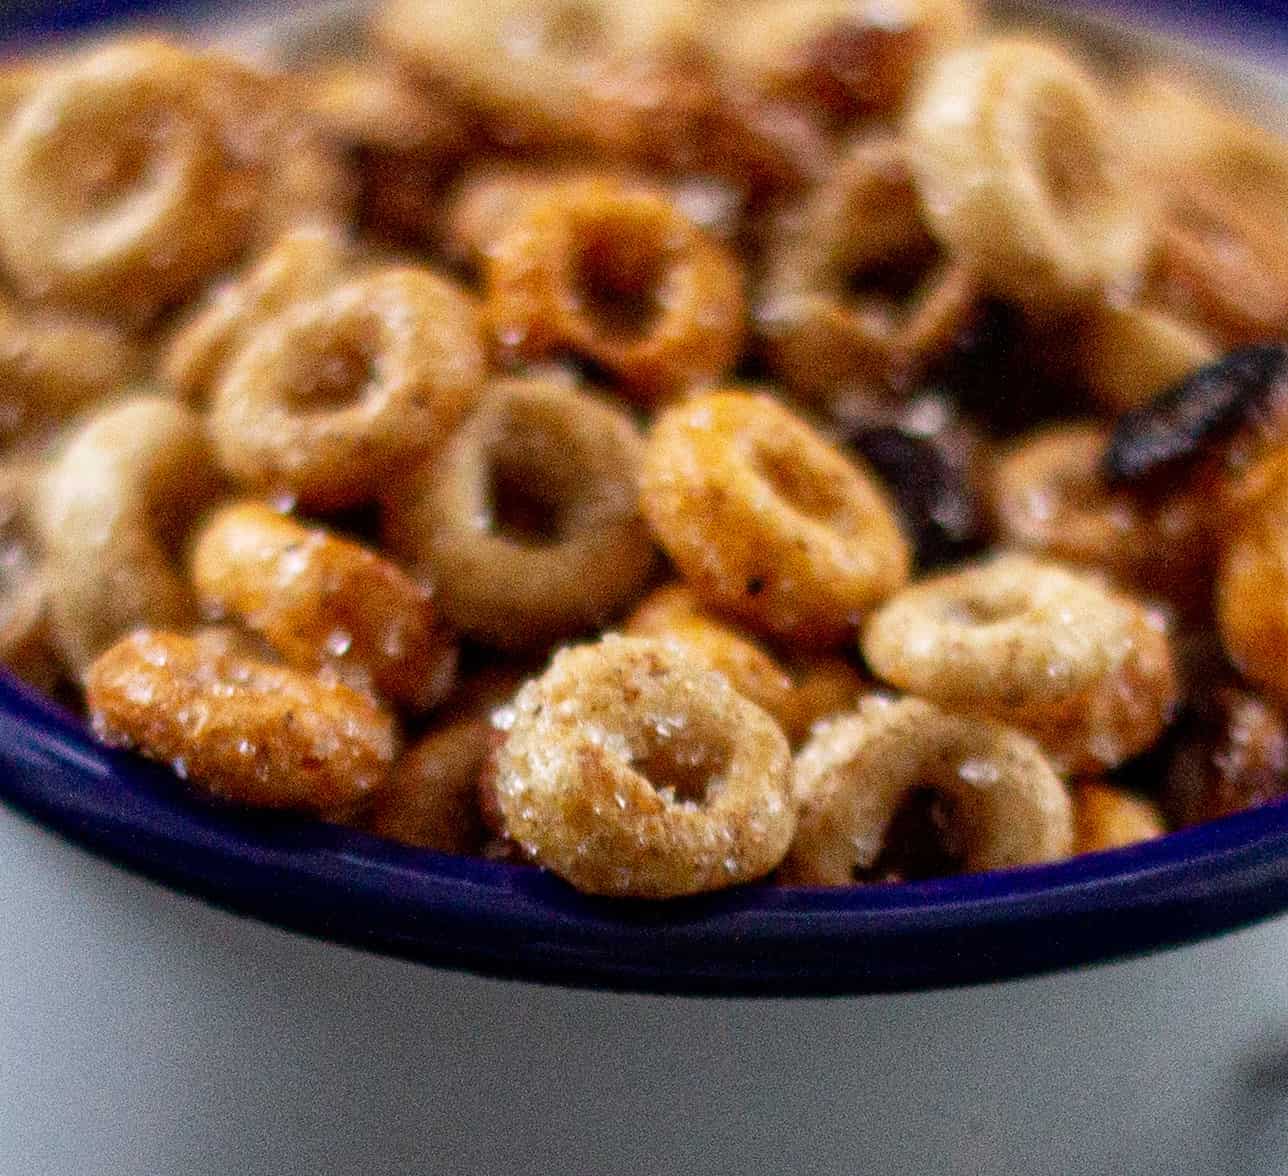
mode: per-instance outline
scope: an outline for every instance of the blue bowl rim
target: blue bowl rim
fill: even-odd
[[[173,887],[243,914],[334,941],[483,974],[582,986],[668,993],[797,995],[905,990],[989,981],[1129,956],[1213,935],[1288,908],[1288,802],[1280,802],[1140,845],[1051,865],[897,886],[832,889],[753,887],[663,904],[616,903],[584,897],[540,870],[408,849],[348,828],[242,814],[196,798],[164,769],[97,745],[75,717],[6,675],[0,675],[0,798],[94,852]],[[72,0],[0,20],[0,36],[34,38],[123,17],[157,16],[180,21],[211,6],[198,0]],[[1263,32],[1284,38],[1284,0],[1235,0],[1215,14],[1206,5],[1111,0],[1082,7],[1119,14],[1127,10],[1186,27],[1233,28],[1246,40]]]

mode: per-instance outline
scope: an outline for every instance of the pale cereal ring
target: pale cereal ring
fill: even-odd
[[[210,425],[220,459],[230,474],[249,486],[292,493],[303,504],[327,510],[372,500],[394,471],[431,453],[472,404],[482,380],[484,360],[476,311],[467,294],[429,271],[396,267],[355,278],[310,301],[296,304],[261,326],[226,367],[214,393]]]
[[[227,169],[219,134],[197,100],[188,55],[159,41],[128,41],[104,46],[45,75],[11,119],[0,142],[0,254],[12,278],[31,297],[57,299],[133,323],[148,320],[235,254],[245,237],[248,208],[227,190]]]
[[[997,39],[956,51],[932,64],[912,97],[906,124],[910,161],[927,216],[942,240],[981,280],[997,292],[1034,304],[1065,304],[1104,289],[1129,284],[1138,277],[1148,247],[1149,191],[1135,180],[1126,163],[1112,112],[1095,81],[1060,49],[1025,39]]]
[[[192,583],[207,616],[235,616],[261,636],[291,665],[308,671],[331,665],[342,677],[409,708],[422,711],[445,699],[454,682],[456,645],[440,624],[431,592],[374,551],[319,528],[305,526],[258,503],[238,503],[225,507],[207,521],[194,539],[189,564]]]
[[[657,539],[700,599],[767,632],[810,646],[842,642],[868,610],[899,587],[909,575],[910,552],[888,498],[863,465],[846,457],[775,400],[742,392],[722,390],[672,407],[656,418],[645,451],[641,482],[641,506]]]
[[[814,399],[857,393],[881,396],[908,390],[967,324],[978,302],[976,283],[959,263],[944,256],[926,229],[907,165],[904,145],[890,136],[880,136],[856,142],[803,208],[784,216],[781,231],[770,243],[755,317],[774,369],[791,390]]]
[[[759,93],[797,104],[830,122],[844,124],[862,115],[894,112],[900,107],[918,70],[933,56],[951,49],[975,32],[979,16],[967,0],[758,0],[748,5],[716,5],[717,19],[709,41],[730,75]]]
[[[800,812],[798,832],[779,875],[788,884],[848,886],[879,860],[889,827],[902,803],[914,792],[930,787],[954,805],[953,822],[964,840],[964,870],[975,872],[1057,860],[1070,854],[1072,839],[1070,802],[1063,785],[1038,746],[1022,734],[993,723],[951,715],[924,701],[870,696],[855,713],[822,723],[793,762],[793,788]]]
[[[246,273],[214,288],[195,313],[185,320],[170,338],[161,357],[158,374],[165,386],[184,402],[201,408],[226,363],[264,322],[297,302],[310,300],[337,283],[347,259],[348,243],[332,228],[309,226],[288,232],[250,266]]]
[[[1073,785],[1070,792],[1073,809],[1073,854],[1082,854],[1114,849],[1162,837],[1167,831],[1162,814],[1151,800],[1098,780],[1084,780]]]
[[[596,644],[561,650],[545,674],[521,688],[512,705],[496,713],[493,721],[507,736],[495,755],[495,794],[506,832],[531,857],[583,891],[607,895],[663,898],[718,889],[764,876],[780,862],[796,828],[789,783],[790,755],[782,732],[764,712],[735,692],[726,680],[657,640],[608,636]]]
[[[496,347],[503,360],[538,360],[565,352],[593,361],[644,403],[673,397],[721,377],[737,358],[742,340],[744,303],[740,273],[731,253],[706,236],[655,188],[603,178],[553,185],[542,199],[528,202],[488,250],[485,265],[486,311]]]
[[[478,853],[485,837],[479,810],[479,781],[495,735],[486,718],[462,718],[430,730],[397,760],[390,782],[376,795],[369,828],[377,834],[404,844],[456,854]]]
[[[181,776],[216,797],[246,806],[325,812],[357,803],[384,783],[398,751],[393,720],[367,696],[344,685],[222,651],[197,639],[145,628],[123,638],[96,658],[85,675],[86,700],[95,734],[109,745],[128,747],[169,765]]]
[[[487,389],[475,413],[452,436],[443,450],[386,499],[386,533],[392,548],[413,562],[435,585],[442,613],[459,629],[489,645],[510,649],[534,648],[608,620],[639,593],[653,564],[653,550],[637,504],[636,482],[643,444],[631,419],[618,409],[562,385],[532,380],[497,381]]]
[[[628,635],[657,638],[673,644],[693,660],[722,675],[741,695],[767,711],[785,729],[796,717],[795,683],[789,673],[764,649],[752,639],[705,613],[691,591],[681,585],[665,585],[652,592],[621,625],[622,632]]]
[[[70,667],[78,670],[123,633],[139,625],[185,627],[196,618],[195,602],[182,568],[181,547],[195,515],[217,501],[222,484],[200,419],[188,409],[157,397],[140,396],[97,413],[70,435],[40,481],[33,511],[34,524],[47,552],[53,586],[52,608],[55,637]]]

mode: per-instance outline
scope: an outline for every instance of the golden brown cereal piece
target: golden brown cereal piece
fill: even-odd
[[[929,788],[945,797],[953,806],[952,822],[963,840],[962,866],[968,873],[1050,861],[1069,855],[1072,839],[1070,802],[1063,786],[1038,746],[1020,733],[993,723],[954,716],[918,699],[893,700],[879,695],[864,699],[856,713],[822,723],[794,761],[793,786],[800,813],[798,832],[778,877],[789,884],[842,886],[852,884],[880,858],[889,828],[903,802],[918,790]]]
[[[782,732],[764,712],[735,692],[723,676],[709,671],[660,641],[609,636],[596,644],[561,650],[546,673],[521,689],[512,706],[496,713],[493,722],[507,736],[496,755],[495,790],[507,834],[534,859],[584,891],[607,895],[664,898],[722,888],[761,877],[778,865],[796,828],[789,783],[790,757]]]
[[[794,745],[804,740],[818,721],[853,710],[860,696],[872,685],[855,667],[839,656],[817,655],[796,660],[791,667],[795,682],[792,699],[792,714],[783,727]]]
[[[127,321],[142,322],[179,297],[237,252],[247,233],[250,210],[227,165],[219,131],[198,100],[190,55],[162,42],[139,40],[110,43],[45,74],[9,121],[0,142],[0,254],[11,277],[30,298],[51,298]]]
[[[225,368],[214,393],[210,424],[219,458],[229,473],[248,486],[291,493],[304,505],[329,510],[373,500],[395,472],[434,451],[475,400],[483,377],[484,361],[476,310],[466,293],[427,270],[393,267],[353,279],[312,300],[296,304],[258,329]]]
[[[796,717],[795,683],[785,669],[765,650],[748,637],[705,613],[691,592],[682,585],[666,585],[652,592],[623,623],[622,632],[628,635],[657,638],[676,645],[685,655],[719,673],[743,696],[767,711],[785,730]]]
[[[961,0],[786,0],[759,0],[749,5],[718,5],[711,41],[717,54],[733,76],[760,94],[789,101],[832,123],[846,123],[857,116],[894,112],[902,103],[918,69],[932,56],[946,51],[973,34],[979,19],[972,3]]]
[[[1074,785],[1070,791],[1073,808],[1074,835],[1073,854],[1083,854],[1123,847],[1163,836],[1167,831],[1163,816],[1155,804],[1147,799],[1100,781],[1084,780]]]
[[[52,693],[61,680],[61,669],[54,649],[50,624],[51,581],[42,565],[40,545],[32,526],[31,512],[34,487],[40,469],[34,464],[11,460],[0,464],[0,665],[43,692]]]
[[[205,612],[217,616],[234,615],[263,638],[292,666],[310,671],[329,664],[354,685],[375,689],[383,697],[414,710],[424,710],[443,700],[452,687],[456,660],[456,646],[439,622],[431,592],[376,552],[320,528],[305,526],[258,503],[237,503],[224,508],[206,523],[195,539],[189,563],[192,582]]]
[[[86,698],[96,736],[111,745],[129,747],[173,767],[176,773],[214,796],[247,806],[325,812],[358,802],[384,783],[398,750],[393,721],[370,698],[343,685],[213,649],[192,638],[146,628],[123,638],[95,659],[86,674]]]
[[[1075,771],[1111,766],[1150,745],[1169,721],[1176,701],[1175,668],[1162,618],[1088,577],[1020,555],[1004,554],[965,569],[924,580],[901,591],[867,621],[862,638],[863,653],[877,677],[952,710],[999,720],[1031,733],[1061,765]]]
[[[1047,426],[1013,443],[999,454],[991,472],[990,496],[998,535],[1002,543],[1065,562],[1103,570],[1125,585],[1136,585],[1181,604],[1207,600],[1214,557],[1210,500],[1181,488],[1153,499],[1107,488],[1100,475],[1100,462],[1108,440],[1108,428],[1099,424],[1071,423]]]
[[[485,718],[465,718],[431,730],[399,758],[390,781],[376,796],[370,827],[376,834],[405,844],[456,854],[478,853],[485,836],[479,812],[479,778],[491,746],[492,729]]]
[[[485,265],[486,311],[496,347],[504,361],[538,360],[568,352],[593,362],[619,380],[627,392],[646,403],[667,399],[720,378],[735,362],[742,340],[744,308],[741,277],[731,254],[709,238],[655,189],[604,178],[552,186],[541,200],[526,204],[488,251]]]
[[[640,592],[653,564],[653,550],[637,504],[636,481],[643,446],[632,420],[618,409],[563,385],[531,380],[508,380],[489,385],[474,415],[451,437],[442,452],[423,465],[406,484],[394,487],[386,502],[386,527],[389,543],[434,582],[442,613],[460,630],[492,646],[509,649],[539,648],[555,637],[570,635],[610,619]]]
[[[657,418],[646,447],[641,480],[641,506],[657,539],[701,600],[768,632],[812,647],[840,643],[856,626],[864,613],[900,586],[909,575],[910,553],[890,503],[874,478],[772,398],[736,391],[721,391],[672,407]]]
[[[1045,43],[1005,37],[962,48],[931,64],[911,99],[906,125],[911,165],[926,213],[937,235],[990,289],[1037,306],[1066,304],[1115,286],[1127,286],[1139,276],[1149,243],[1149,193],[1128,168],[1113,115],[1096,82],[1063,51]]]
[[[977,304],[976,283],[959,263],[944,255],[926,229],[900,140],[884,135],[853,144],[827,182],[816,189],[803,209],[789,214],[770,245],[756,318],[774,368],[791,390],[815,399],[858,393],[882,396],[907,390],[968,323]]]
[[[98,653],[125,632],[140,625],[186,627],[196,618],[195,602],[182,567],[182,548],[189,527],[199,513],[216,504],[223,485],[199,418],[188,409],[157,397],[140,396],[106,409],[88,419],[68,437],[39,482],[32,520],[48,555],[53,631],[69,667],[79,672]]]
[[[296,303],[313,299],[338,282],[347,258],[347,244],[335,230],[314,224],[286,233],[241,276],[214,288],[195,314],[189,317],[171,337],[162,356],[158,374],[165,385],[190,406],[202,407],[227,362],[266,321]]]

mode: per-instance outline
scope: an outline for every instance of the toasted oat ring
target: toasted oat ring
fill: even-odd
[[[977,304],[976,283],[959,263],[943,256],[925,228],[901,142],[887,135],[857,142],[802,210],[788,215],[784,229],[771,246],[757,310],[758,325],[774,367],[792,390],[816,398],[856,392],[880,395],[906,390],[952,342]],[[899,285],[889,289],[892,273]]]
[[[835,644],[852,632],[863,613],[901,585],[909,574],[910,552],[891,505],[874,478],[770,397],[723,390],[672,407],[658,417],[646,446],[641,479],[641,506],[656,537],[700,599],[765,631],[809,645]]]
[[[1162,814],[1152,801],[1098,780],[1084,780],[1073,785],[1070,792],[1073,809],[1073,854],[1081,854],[1113,849],[1159,838],[1168,832]]]
[[[984,283],[1000,293],[1039,305],[1065,304],[1109,287],[1128,284],[1138,276],[1148,245],[1149,194],[1126,166],[1111,110],[1095,82],[1060,49],[1025,39],[997,39],[956,51],[932,64],[913,95],[906,123],[910,162],[926,213],[937,234]]]
[[[785,883],[809,885],[852,885],[858,873],[877,862],[889,826],[903,801],[918,788],[930,787],[954,801],[965,842],[965,870],[973,872],[1051,861],[1069,855],[1072,841],[1070,801],[1060,780],[1038,746],[1023,734],[993,723],[951,715],[924,701],[870,696],[855,713],[822,723],[795,759],[792,784],[800,812],[798,832],[779,875]]]
[[[193,316],[189,317],[171,337],[162,355],[158,374],[165,385],[186,403],[201,408],[227,362],[259,326],[295,303],[313,299],[338,282],[347,257],[347,244],[335,230],[320,226],[308,226],[286,233],[239,278],[216,287]]]
[[[780,862],[796,828],[789,783],[790,757],[785,739],[772,719],[715,674],[660,641],[609,635],[597,644],[563,649],[543,676],[529,683],[492,720],[507,734],[495,757],[495,794],[507,835],[537,861],[585,892],[610,895],[663,898],[718,889],[764,876]]]
[[[344,685],[225,652],[198,639],[144,628],[123,638],[100,655],[85,674],[86,699],[95,733],[108,744],[133,748],[172,767],[180,775],[216,797],[247,806],[327,812],[361,801],[385,781],[398,749],[393,721],[369,697]]]
[[[236,253],[245,236],[247,208],[226,191],[227,169],[218,132],[199,105],[187,55],[158,41],[128,41],[105,46],[44,75],[10,121],[0,142],[0,254],[10,274],[28,296],[65,301],[119,319],[144,322]]]
[[[736,359],[742,340],[744,304],[740,273],[730,253],[708,237],[653,187],[602,178],[552,185],[543,198],[527,201],[486,253],[486,313],[500,356],[507,361],[543,359],[567,350],[600,366],[645,404],[669,398],[720,378]]]
[[[43,554],[32,524],[32,501],[39,468],[23,461],[7,461],[0,465],[0,663],[20,678],[46,693],[52,692],[63,677],[53,644],[50,622],[51,580],[42,563]]]
[[[795,685],[791,676],[769,653],[750,638],[705,613],[689,589],[681,585],[665,585],[652,592],[623,623],[622,632],[629,635],[657,638],[672,643],[694,660],[723,675],[740,694],[765,710],[786,729],[796,718]]]
[[[214,616],[234,615],[263,638],[292,666],[312,671],[328,664],[356,685],[373,688],[385,698],[418,711],[442,701],[454,684],[456,645],[440,624],[431,592],[374,551],[322,529],[303,525],[257,502],[228,505],[208,521],[195,538],[189,563],[192,582],[205,613]]]
[[[444,615],[460,630],[490,645],[510,649],[534,648],[608,620],[638,594],[653,564],[653,548],[639,511],[635,484],[643,446],[633,422],[622,411],[563,385],[532,380],[494,382],[486,391],[475,413],[449,440],[442,452],[414,473],[408,485],[397,487],[386,501],[386,533],[393,548],[415,563],[435,585]]]
[[[853,710],[859,698],[872,685],[859,671],[842,657],[834,655],[814,655],[795,660],[790,667],[794,680],[791,715],[783,726],[794,746],[803,741],[818,721]]]
[[[295,305],[262,325],[229,363],[215,389],[210,425],[219,457],[230,474],[251,487],[292,492],[301,504],[328,510],[373,500],[395,470],[432,452],[472,404],[482,380],[484,360],[476,311],[469,298],[452,284],[426,270],[392,268],[350,280],[315,299]]]
[[[196,606],[178,555],[194,516],[217,501],[222,485],[200,419],[188,409],[157,397],[141,396],[104,410],[89,419],[70,436],[40,480],[32,520],[47,553],[53,592],[51,603],[55,638],[70,667],[78,670],[123,633],[139,625],[186,627],[196,618]]]

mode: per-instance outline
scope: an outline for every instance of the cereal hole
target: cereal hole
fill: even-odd
[[[379,379],[378,351],[374,343],[358,334],[345,331],[329,332],[325,343],[316,350],[302,367],[301,373],[285,390],[288,403],[304,412],[325,413],[340,411],[359,405]]]
[[[1018,592],[997,598],[961,597],[951,602],[946,611],[948,620],[964,626],[987,626],[1013,620],[1021,615],[1027,607],[1027,601]]]
[[[879,855],[870,867],[856,866],[853,872],[854,881],[864,883],[913,881],[957,875],[963,872],[967,858],[967,848],[957,801],[931,786],[921,785],[910,790],[901,801],[887,828]]]
[[[928,275],[944,260],[943,250],[935,243],[928,239],[913,244],[893,255],[858,263],[843,274],[843,289],[846,300],[860,309],[871,307],[889,309],[901,306],[916,295]]]
[[[506,462],[495,462],[491,468],[488,495],[492,532],[511,542],[526,546],[545,546],[557,542],[560,536],[562,508],[558,496],[525,466]]]
[[[583,225],[572,261],[573,291],[583,313],[597,333],[619,340],[638,340],[649,334],[661,311],[660,288],[665,278],[665,256],[657,243],[627,227],[608,221]]]
[[[808,518],[829,524],[844,512],[846,504],[841,489],[833,478],[818,471],[799,459],[798,455],[781,451],[762,444],[753,454],[753,466],[756,472],[789,507]]]
[[[1072,96],[1053,88],[1042,95],[1042,100],[1033,107],[1034,145],[1039,175],[1043,178],[1046,194],[1057,213],[1064,218],[1075,218],[1087,207],[1096,203],[1100,192],[1106,188],[1105,168],[1106,160],[1087,124],[1084,110]]]
[[[658,793],[677,803],[701,806],[712,797],[728,767],[731,753],[728,745],[707,733],[702,735],[681,729],[662,720],[646,736],[643,750],[632,756],[631,768],[647,780]]]

